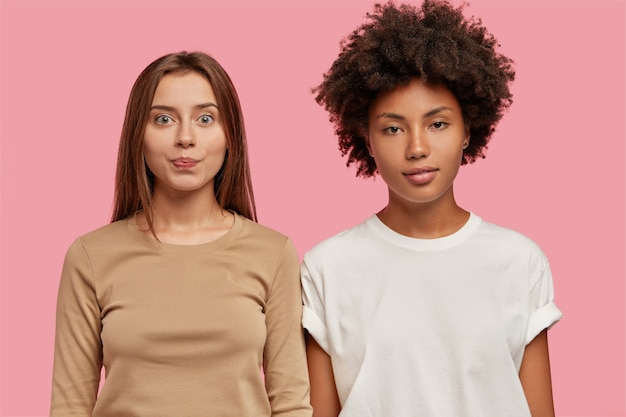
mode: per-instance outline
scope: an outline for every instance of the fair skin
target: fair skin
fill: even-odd
[[[377,214],[380,220],[396,232],[410,237],[426,239],[444,237],[457,231],[468,221],[469,213],[457,205],[454,197],[453,183],[461,164],[463,149],[471,138],[456,97],[446,87],[430,85],[414,78],[410,83],[380,95],[370,106],[367,137],[367,146],[376,163],[378,171],[388,187],[388,205]],[[546,329],[526,346],[519,375],[533,417],[554,417],[547,337]],[[331,358],[311,337],[307,337],[307,351],[311,388],[311,400],[314,410],[314,417],[337,417],[341,411],[334,380]]]
[[[166,74],[157,85],[144,136],[144,156],[147,164],[154,176],[153,203],[153,223],[156,234],[160,241],[172,244],[199,244],[212,241],[224,235],[230,228],[234,220],[233,214],[222,209],[217,202],[214,190],[214,180],[225,159],[227,143],[217,102],[211,84],[199,73],[191,72]],[[145,218],[138,216],[139,226],[145,226]]]

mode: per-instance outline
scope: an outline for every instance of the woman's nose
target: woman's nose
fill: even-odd
[[[176,142],[176,146],[185,147],[183,148],[191,147],[195,146],[196,141],[195,140],[195,136],[192,128],[190,123],[181,123],[179,129],[177,133]]]
[[[412,132],[409,136],[408,142],[405,155],[407,159],[419,159],[428,156],[430,152],[430,148],[427,139],[423,133],[417,132]]]

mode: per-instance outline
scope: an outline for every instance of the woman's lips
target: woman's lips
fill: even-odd
[[[173,165],[177,167],[178,168],[190,168],[194,167],[197,163],[198,161],[194,159],[190,158],[178,158],[172,161]]]
[[[412,184],[419,185],[424,185],[430,183],[436,176],[438,171],[436,168],[428,167],[423,167],[421,168],[415,168],[403,173]]]

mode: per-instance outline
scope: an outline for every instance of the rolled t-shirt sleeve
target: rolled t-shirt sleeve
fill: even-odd
[[[542,331],[551,327],[561,319],[562,313],[556,305],[554,299],[554,286],[550,267],[548,261],[542,253],[537,269],[540,272],[533,277],[537,278],[530,282],[529,303],[529,318],[525,340],[525,344],[529,343]]]
[[[303,298],[303,304],[302,325],[321,347],[329,354],[329,344],[325,319],[324,307],[323,286],[319,277],[313,276],[307,264],[307,256],[301,264],[301,274]]]

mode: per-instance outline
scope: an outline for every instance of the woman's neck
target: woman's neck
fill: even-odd
[[[453,234],[463,227],[469,218],[469,212],[458,206],[452,196],[450,198],[439,200],[435,202],[414,204],[396,201],[391,197],[387,206],[377,213],[380,220],[391,229],[403,235],[416,238],[427,239],[439,238]]]
[[[196,244],[207,243],[217,239],[227,233],[233,225],[234,215],[221,207],[212,193],[163,193],[155,192],[153,196],[152,213],[152,224],[154,232],[160,241],[173,244]],[[144,217],[141,222],[147,223]]]

